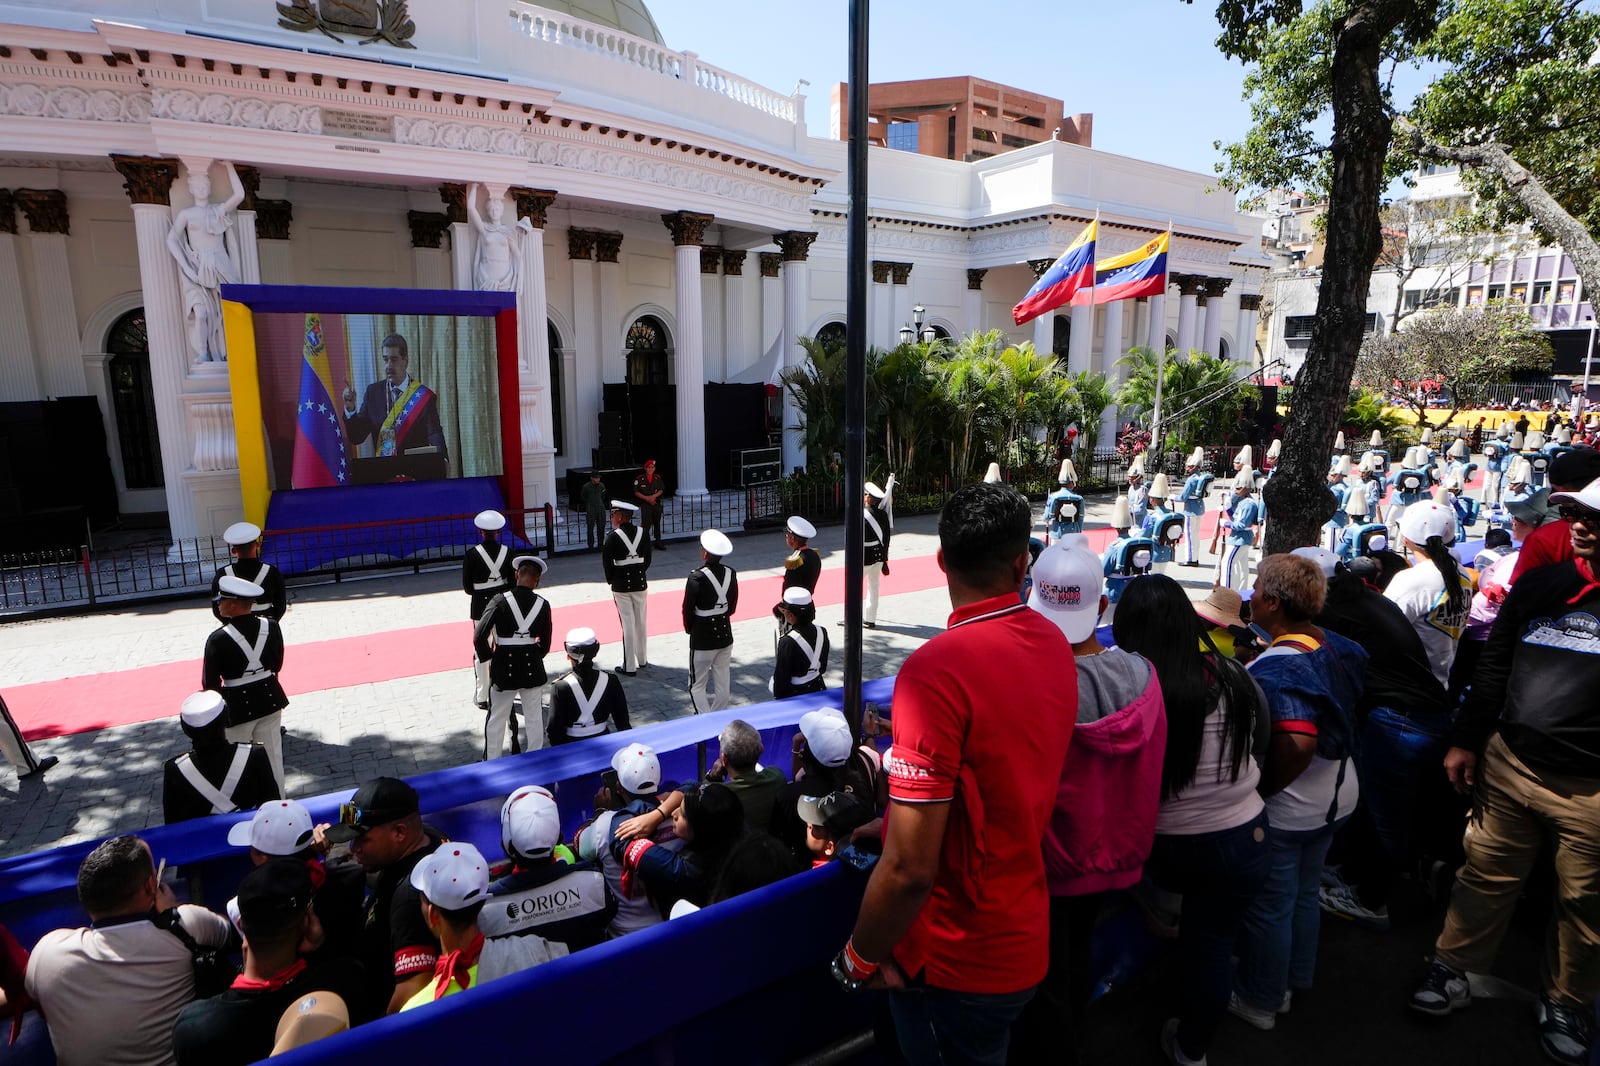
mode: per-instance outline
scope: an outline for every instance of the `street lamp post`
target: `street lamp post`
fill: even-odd
[[[912,308],[913,322],[902,326],[898,332],[901,344],[908,344],[918,341],[925,343],[931,343],[937,336],[936,330],[930,325],[925,326],[926,308],[920,304]]]

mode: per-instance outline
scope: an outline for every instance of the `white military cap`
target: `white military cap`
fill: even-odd
[[[1131,515],[1127,495],[1119,495],[1116,499],[1114,505],[1111,526],[1118,528],[1131,526]]]
[[[884,498],[885,494],[884,490],[872,482],[869,481],[864,484],[864,490],[866,494],[878,499]]]
[[[585,627],[570,629],[565,636],[564,645],[568,649],[588,647],[599,643],[596,632],[591,628]]]
[[[1073,462],[1070,458],[1064,458],[1061,463],[1058,475],[1058,484],[1066,485],[1074,482],[1078,479]]]
[[[225,542],[231,546],[239,546],[252,543],[260,538],[262,534],[261,528],[252,523],[241,521],[228,526],[222,535]]]
[[[1337,433],[1334,445],[1335,451],[1342,452],[1346,450],[1345,433],[1341,430]]]
[[[1346,513],[1353,517],[1364,517],[1369,514],[1369,508],[1367,488],[1365,483],[1358,481],[1352,485],[1344,508]]]
[[[1164,472],[1158,472],[1153,477],[1149,491],[1151,498],[1164,499],[1168,498],[1170,491],[1169,480]]]
[[[635,504],[620,500],[614,499],[610,501],[610,509],[614,511],[623,511],[629,513],[638,513],[640,509]]]
[[[1420,439],[1421,444],[1431,444],[1434,440],[1434,431],[1430,426],[1423,429]]]
[[[480,530],[487,532],[498,531],[506,526],[506,519],[502,514],[491,509],[479,512],[474,519],[474,525]]]
[[[1202,446],[1197,446],[1185,461],[1185,465],[1189,467],[1198,467],[1204,463],[1204,452]]]
[[[234,576],[224,575],[219,582],[219,590],[223,597],[246,600],[252,600],[259,599],[264,596],[264,589],[258,584]]]
[[[986,483],[1001,483],[1003,480],[998,462],[991,462],[982,481]]]
[[[1241,463],[1244,468],[1248,468],[1252,466],[1253,462],[1253,448],[1249,445],[1245,445],[1236,453],[1235,462]]]
[[[809,539],[816,536],[816,527],[810,522],[799,516],[790,516],[786,523],[786,531],[802,539]]]
[[[1282,443],[1281,439],[1274,439],[1269,445],[1266,458],[1275,459],[1279,457],[1281,453]]]
[[[794,586],[784,590],[782,597],[784,603],[791,606],[810,606],[813,602],[812,593],[802,587]]]
[[[1381,431],[1375,429],[1372,433],[1370,440],[1370,447],[1375,448],[1381,448],[1383,444],[1383,436]]]
[[[184,699],[181,706],[180,716],[183,723],[192,728],[202,728],[211,724],[224,712],[226,706],[222,694],[211,690],[203,690],[192,694]]]
[[[548,571],[548,563],[541,557],[529,554],[517,556],[513,561],[513,568],[518,571],[525,563],[537,565],[541,575]]]
[[[709,554],[721,557],[730,554],[734,548],[730,539],[722,532],[714,528],[703,531],[699,539],[700,546]]]

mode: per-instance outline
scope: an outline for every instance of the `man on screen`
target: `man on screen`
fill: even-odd
[[[389,334],[381,344],[385,376],[366,387],[360,411],[355,410],[355,389],[347,384],[343,395],[347,436],[350,444],[358,446],[370,437],[375,438],[376,454],[380,456],[403,455],[409,450],[431,446],[447,461],[447,450],[440,423],[438,397],[432,390],[411,378],[408,372],[409,358],[407,340],[398,334]]]

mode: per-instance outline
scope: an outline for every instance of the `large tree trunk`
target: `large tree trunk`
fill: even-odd
[[[1353,5],[1339,29],[1331,66],[1333,129],[1331,152],[1333,172],[1327,216],[1327,243],[1315,320],[1303,368],[1297,376],[1279,466],[1266,487],[1266,553],[1278,553],[1318,543],[1322,526],[1334,512],[1334,500],[1326,485],[1326,474],[1364,332],[1369,286],[1380,244],[1380,199],[1384,184],[1383,169],[1393,128],[1380,92],[1380,47],[1398,17],[1390,10],[1404,4],[1375,2]]]
[[[1553,237],[1573,260],[1586,293],[1595,292],[1600,283],[1600,246],[1581,222],[1571,216],[1530,171],[1516,161],[1505,146],[1495,143],[1456,147],[1437,142],[1409,120],[1402,117],[1398,121],[1400,132],[1414,152],[1424,157],[1453,162],[1496,174],[1521,204],[1546,232]]]

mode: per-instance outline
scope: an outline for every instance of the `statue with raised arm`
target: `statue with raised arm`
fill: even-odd
[[[523,218],[514,226],[505,224],[503,220],[505,205],[503,197],[488,195],[487,200],[487,222],[477,209],[478,194],[485,187],[475,183],[468,191],[466,208],[470,222],[477,236],[477,247],[474,265],[474,287],[479,290],[502,291],[515,291],[520,280],[522,232],[531,231],[532,223]]]
[[[227,200],[212,204],[209,166],[190,168],[187,184],[195,203],[176,214],[166,242],[179,267],[186,334],[193,363],[220,362],[226,360],[220,293],[222,283],[238,283],[241,279],[238,254],[231,228],[233,211],[244,201],[245,191],[233,163],[224,163],[231,187]]]

